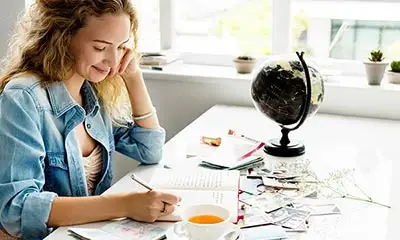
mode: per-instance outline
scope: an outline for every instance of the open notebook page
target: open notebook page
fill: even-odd
[[[157,169],[157,170],[150,182],[151,186],[157,189],[171,189],[214,190],[223,190],[238,191],[238,183],[240,174],[239,171],[211,170],[196,168],[197,169],[183,170],[179,170]]]
[[[204,204],[219,204],[228,208],[231,213],[232,221],[236,221],[238,209],[239,171],[211,170],[198,168],[184,171],[180,171],[164,169],[159,169],[151,180],[151,185],[161,191],[173,193],[181,197],[182,200],[175,212],[170,215],[159,218],[160,221],[177,221],[181,220],[180,216],[181,210],[191,205]]]

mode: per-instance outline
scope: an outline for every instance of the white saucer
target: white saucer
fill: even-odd
[[[167,240],[190,240],[186,237],[182,236],[180,236],[175,233],[173,228],[169,228],[167,232],[166,233]],[[244,237],[242,233],[240,233],[239,238],[236,239],[238,240],[244,240]],[[222,240],[229,240],[226,238],[227,237],[220,239]]]

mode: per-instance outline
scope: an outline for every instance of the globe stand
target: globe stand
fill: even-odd
[[[305,74],[307,86],[304,102],[306,103],[301,106],[300,120],[297,125],[292,128],[288,128],[282,125],[280,125],[282,129],[281,130],[282,135],[281,139],[274,139],[267,141],[263,151],[270,155],[281,157],[293,157],[303,155],[305,152],[305,148],[304,144],[298,141],[290,141],[289,136],[289,132],[295,130],[301,126],[304,122],[307,117],[308,112],[310,107],[311,99],[311,81],[309,71],[306,63],[303,57],[304,52],[296,52],[296,53],[303,67]]]
[[[281,133],[282,131],[282,137],[279,141],[279,139],[273,139],[268,141],[264,147],[264,150],[267,154],[275,156],[286,157],[290,157],[299,156],[305,153],[305,145],[298,141],[290,141],[288,136],[289,132],[289,130],[285,128],[282,128]]]

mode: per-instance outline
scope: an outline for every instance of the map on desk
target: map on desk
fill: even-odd
[[[69,228],[69,232],[74,236],[80,239],[113,240],[154,240],[163,239],[168,228],[166,227],[160,226],[160,224],[144,223],[135,221],[130,219],[123,219],[114,221],[106,225],[99,229],[77,228]]]

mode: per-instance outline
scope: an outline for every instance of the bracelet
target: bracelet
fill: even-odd
[[[156,109],[157,108],[153,107],[151,112],[145,114],[140,116],[136,116],[132,115],[132,120],[137,121],[137,120],[141,120],[149,118],[155,114],[156,113]]]

